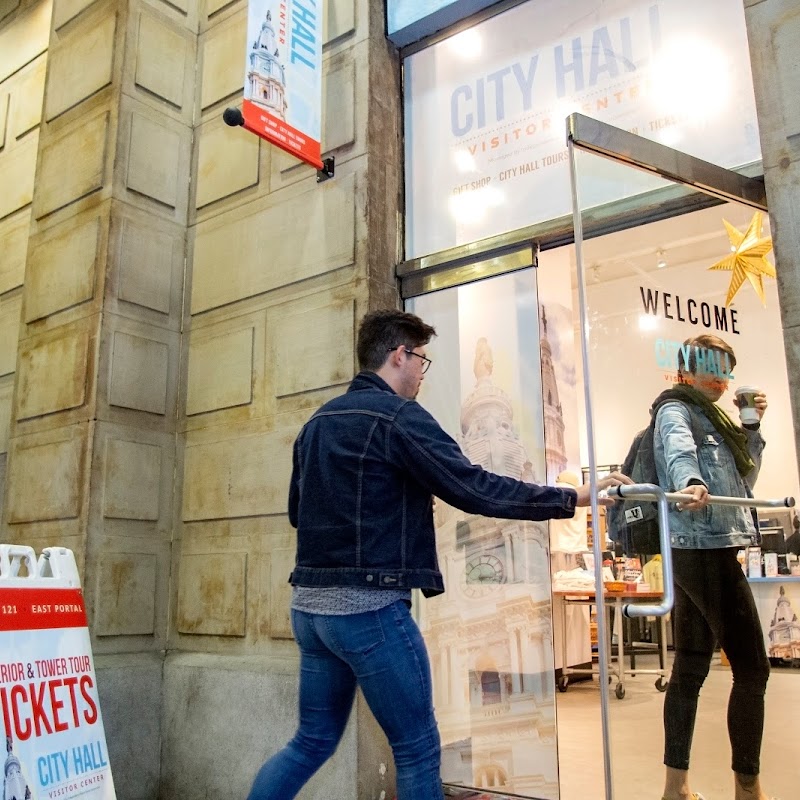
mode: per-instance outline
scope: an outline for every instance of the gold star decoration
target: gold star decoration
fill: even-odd
[[[723,219],[731,244],[732,252],[727,256],[707,269],[712,270],[727,270],[732,271],[731,281],[725,303],[728,307],[747,277],[761,300],[762,305],[766,306],[763,282],[763,276],[776,277],[775,267],[766,259],[766,255],[772,248],[772,237],[762,237],[762,212],[756,211],[744,235],[726,220]]]

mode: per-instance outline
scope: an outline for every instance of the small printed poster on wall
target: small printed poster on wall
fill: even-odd
[[[243,112],[244,127],[319,170],[323,165],[321,158],[321,60],[323,0],[249,0]]]
[[[767,655],[775,663],[781,663],[785,665],[800,666],[800,623],[796,612],[800,609],[800,585],[795,578],[778,578],[751,582],[751,586],[761,622]]]
[[[115,800],[116,796],[108,756],[82,592],[79,588],[7,587],[0,579],[0,709],[2,713],[4,753],[3,791],[0,797],[24,800],[68,800],[79,797],[83,800]]]
[[[573,309],[573,296],[569,255],[565,248],[547,250],[539,255],[537,274],[538,296],[540,311],[540,342],[543,382],[543,400],[547,463],[547,483],[554,484],[559,474],[566,469],[580,477],[582,464],[580,449],[578,379],[579,342],[576,337],[576,313]]]

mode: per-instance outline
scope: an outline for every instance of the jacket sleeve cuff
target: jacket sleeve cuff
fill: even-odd
[[[692,485],[703,485],[707,487],[707,483],[706,482],[699,473],[689,470],[688,472],[683,474],[674,484],[675,488],[674,491],[680,491]]]
[[[700,485],[705,486],[707,490],[708,488],[707,484],[702,479],[698,478],[690,478],[687,483],[687,487],[694,485]]]
[[[577,491],[570,488],[561,489],[564,495],[564,501],[563,506],[567,516],[572,517],[575,513],[577,498]]]

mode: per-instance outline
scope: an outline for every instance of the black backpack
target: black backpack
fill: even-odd
[[[658,521],[657,502],[632,498],[616,502],[607,509],[607,526],[609,538],[616,544],[620,544],[625,554],[655,555],[661,552]],[[637,484],[647,483],[659,485],[654,456],[654,432],[656,416],[659,407],[652,410],[652,417],[649,426],[636,434],[620,470]],[[692,432],[696,445],[702,440],[704,433],[697,412],[688,402],[686,406],[690,413]]]

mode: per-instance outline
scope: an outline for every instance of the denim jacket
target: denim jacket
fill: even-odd
[[[534,520],[573,517],[576,500],[575,490],[538,486],[499,476],[470,463],[457,444],[417,402],[401,398],[378,375],[364,371],[355,377],[347,392],[321,407],[302,429],[294,445],[293,466],[289,497],[289,520],[297,530],[297,561],[289,580],[295,586],[358,586],[366,588],[421,588],[427,597],[445,591],[437,560],[431,494],[467,512],[495,517]]]
[[[737,470],[732,452],[712,422],[696,408],[695,418],[703,433],[702,439],[697,445],[691,431],[690,411],[683,402],[665,402],[657,411],[654,438],[655,463],[660,485],[668,492],[683,489],[692,482],[703,482],[711,495],[753,497],[752,490],[758,475],[765,443],[760,431],[744,428],[749,452],[756,465],[744,480]],[[751,509],[737,506],[709,505],[695,512],[679,511],[672,505],[670,509],[669,520],[672,547],[680,549],[706,549],[747,546],[759,543],[759,536]]]

